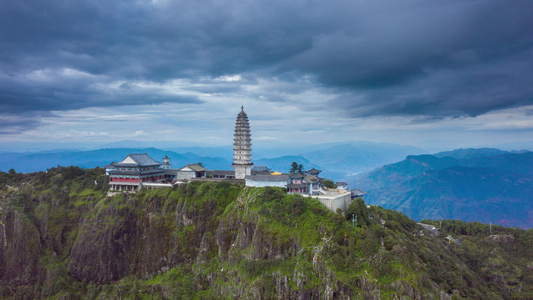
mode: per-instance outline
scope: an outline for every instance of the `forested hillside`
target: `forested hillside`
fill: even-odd
[[[527,228],[533,228],[533,152],[511,153],[495,149],[463,149],[450,152],[428,155],[409,156],[403,161],[380,168],[351,180],[351,185],[368,192],[364,199],[369,203],[401,211],[416,220],[425,219],[459,219],[465,221],[475,221]]]
[[[533,231],[494,226],[490,237],[488,225],[453,221],[429,222],[442,227],[441,235],[433,235],[401,213],[375,206],[368,208],[361,199],[355,200],[344,214],[330,212],[315,200],[286,194],[282,188],[245,188],[225,182],[190,183],[175,189],[145,190],[135,194],[121,194],[111,197],[106,196],[107,180],[103,169],[58,168],[45,172],[29,174],[0,173],[0,229],[6,229],[0,237],[0,298],[7,299],[176,299],[185,298],[208,299],[238,298],[244,299],[448,299],[464,297],[474,299],[527,299],[533,297]],[[460,244],[453,243],[444,238],[451,234]]]

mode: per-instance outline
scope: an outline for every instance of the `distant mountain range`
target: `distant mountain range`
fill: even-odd
[[[528,151],[512,152],[489,148],[479,149],[461,149],[429,155],[409,155],[424,153],[421,149],[402,145],[363,142],[340,144],[325,144],[295,148],[276,148],[270,152],[266,149],[254,150],[254,165],[267,165],[273,171],[288,172],[291,163],[295,161],[306,169],[316,168],[322,170],[321,177],[348,182],[350,188],[357,188],[368,192],[364,199],[368,203],[398,210],[416,220],[427,219],[459,219],[465,221],[475,221],[527,228],[533,228],[533,153]],[[209,169],[231,170],[232,148],[228,147],[185,147],[162,150],[154,148],[113,148],[85,151],[66,150],[20,153],[4,153],[0,155],[0,171],[6,172],[12,168],[19,172],[43,171],[59,165],[66,166],[74,165],[86,168],[101,167],[122,160],[129,153],[146,153],[158,161],[168,154],[175,169],[187,164],[201,162]],[[269,153],[279,156],[268,157]]]
[[[258,165],[266,165],[274,171],[288,172],[292,161],[303,165],[306,170],[313,168],[322,170],[321,176],[337,181],[344,180],[349,176],[373,169],[382,165],[400,160],[411,154],[419,154],[425,151],[414,147],[385,143],[358,142],[340,144],[323,144],[311,146],[291,147],[276,147],[272,144],[270,148],[253,149],[253,164]],[[180,168],[187,164],[201,162],[209,169],[231,170],[233,150],[231,146],[221,147],[186,147],[163,149],[140,147],[108,148],[88,151],[65,150],[19,153],[3,153],[0,157],[0,170],[5,172],[12,168],[19,172],[30,172],[43,171],[59,165],[64,166],[73,165],[88,168],[107,165],[114,161],[120,161],[129,153],[146,153],[156,160],[161,161],[164,156],[168,155],[174,168]]]
[[[365,174],[360,175],[349,181],[350,185],[368,192],[364,199],[367,203],[401,211],[416,220],[427,219],[459,219],[465,221],[476,221],[528,228],[533,228],[533,152],[508,152],[496,149],[461,149],[453,151],[438,153],[434,155],[425,155],[409,156],[404,160],[394,164],[387,165]]]
[[[142,149],[134,148],[120,148],[116,149],[103,149],[88,151],[75,151],[71,150],[55,152],[19,153],[5,153],[0,156],[0,170],[6,171],[12,168],[19,172],[30,172],[43,171],[59,165],[64,166],[70,166],[72,165],[87,168],[102,167],[121,160],[131,153],[146,153],[159,162],[167,155],[171,160],[173,167],[180,168],[187,164],[201,162],[213,169],[227,169],[231,168],[231,162],[223,158],[217,157],[200,156],[190,152],[181,154],[171,151],[166,151],[154,148],[146,148]]]

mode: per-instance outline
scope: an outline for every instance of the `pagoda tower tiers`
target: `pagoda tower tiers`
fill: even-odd
[[[235,179],[245,179],[245,175],[251,175],[251,169],[253,165],[251,157],[251,135],[249,122],[246,114],[243,109],[243,106],[241,106],[241,111],[237,117],[234,136],[234,161],[232,165],[235,171]]]

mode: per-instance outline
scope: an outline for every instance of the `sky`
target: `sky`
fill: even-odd
[[[236,117],[243,105],[250,119],[253,143],[257,145],[279,144],[304,145],[350,141],[388,142],[434,150],[487,146],[533,148],[533,1],[513,1],[359,1],[355,0],[309,1],[246,0],[136,1],[0,0],[0,152],[72,147],[94,147],[124,140],[210,146],[231,145]]]

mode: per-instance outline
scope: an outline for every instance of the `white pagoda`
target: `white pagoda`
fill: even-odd
[[[251,157],[251,135],[249,122],[246,114],[243,109],[243,106],[241,106],[241,111],[237,117],[234,136],[234,161],[232,165],[235,171],[235,179],[245,179],[245,175],[251,175],[251,170],[253,165]]]

